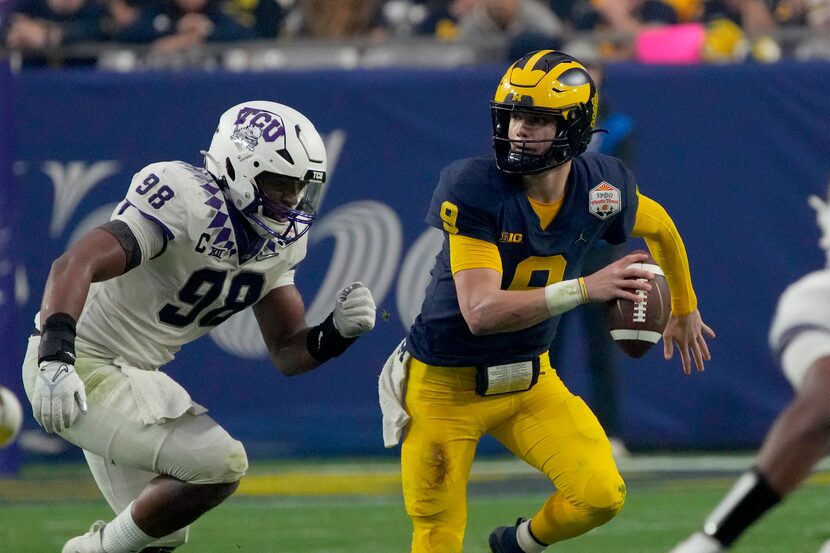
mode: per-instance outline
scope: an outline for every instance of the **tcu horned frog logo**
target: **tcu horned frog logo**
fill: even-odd
[[[253,107],[243,107],[237,116],[235,123],[235,129],[231,136],[232,140],[242,145],[249,151],[253,151],[259,140],[262,139],[270,143],[285,138],[285,128],[282,120],[277,114]]]
[[[603,181],[589,191],[589,211],[595,216],[602,220],[606,220],[621,210],[621,193],[619,189],[608,183]]]

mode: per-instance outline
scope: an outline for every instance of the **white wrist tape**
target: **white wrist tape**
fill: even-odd
[[[557,316],[578,306],[579,305],[588,301],[587,294],[584,288],[584,285],[580,285],[579,279],[573,279],[552,284],[545,287],[545,300],[551,317]]]

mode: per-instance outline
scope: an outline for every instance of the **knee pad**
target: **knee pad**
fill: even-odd
[[[225,430],[206,415],[191,417],[190,424],[182,424],[170,433],[159,451],[158,472],[172,476],[186,482],[196,484],[213,484],[237,482],[244,476],[248,467],[247,455],[242,443],[232,438]]]

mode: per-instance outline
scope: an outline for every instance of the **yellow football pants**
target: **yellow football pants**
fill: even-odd
[[[429,366],[413,358],[409,366],[405,402],[411,420],[406,430],[402,447],[402,480],[405,505],[414,527],[411,553],[461,553],[467,517],[466,487],[477,444],[482,434],[491,433],[514,454],[549,477],[556,489],[532,519],[530,527],[535,538],[542,543],[550,544],[579,535],[608,521],[620,511],[625,499],[625,486],[613,460],[609,442],[597,419],[582,399],[570,393],[551,366],[546,353],[541,358],[541,374],[538,383],[529,391],[482,398],[475,393],[475,368],[441,367]]]

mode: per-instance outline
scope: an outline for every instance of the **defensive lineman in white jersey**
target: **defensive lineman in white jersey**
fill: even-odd
[[[158,368],[171,360],[182,345],[189,343],[247,307],[252,307],[273,363],[286,375],[301,374],[340,354],[375,323],[375,307],[371,292],[358,281],[343,288],[330,316],[312,329],[305,325],[303,300],[294,284],[294,269],[306,255],[307,231],[316,217],[315,204],[327,174],[324,144],[310,121],[296,110],[277,103],[257,101],[236,105],[221,116],[202,169],[180,162],[154,163],[138,172],[109,222],[88,233],[53,263],[23,366],[24,385],[38,423],[83,449],[96,482],[117,516],[110,522],[96,521],[87,533],[66,541],[62,553],[156,553],[170,551],[187,540],[188,525],[234,492],[248,465],[244,447],[206,414],[206,409],[193,401],[186,390]]]
[[[815,196],[810,196],[810,205],[816,210],[818,223],[823,232],[821,244],[828,254],[828,268],[807,275],[788,287],[780,298],[770,331],[770,347],[780,362],[785,375],[795,389],[795,397],[778,416],[768,432],[754,467],[741,476],[730,491],[704,522],[703,527],[673,549],[670,553],[720,553],[728,550],[739,537],[768,510],[776,505],[799,486],[810,473],[815,464],[830,451],[830,367],[830,204]],[[821,547],[820,553],[830,553],[830,540]]]
[[[134,233],[143,253],[147,251],[155,263],[144,264],[118,278],[93,284],[89,295],[97,301],[87,302],[79,323],[81,330],[77,340],[88,342],[91,348],[104,347],[106,351],[126,358],[142,368],[156,368],[172,360],[179,347],[196,339],[233,314],[258,300],[260,296],[276,287],[294,284],[294,267],[305,257],[308,233],[282,248],[271,240],[255,255],[249,249],[243,262],[239,248],[245,248],[245,238],[236,236],[234,224],[243,222],[226,203],[221,191],[206,171],[181,162],[163,162],[147,166],[135,176],[126,198],[116,209],[112,220],[124,221]],[[179,200],[162,206],[158,190],[169,190],[170,197]],[[130,313],[130,317],[113,318],[110,314],[121,311]],[[178,297],[181,301],[171,303],[169,299]],[[153,209],[154,197],[157,205],[164,208]],[[188,283],[189,289],[183,290],[182,283]]]

